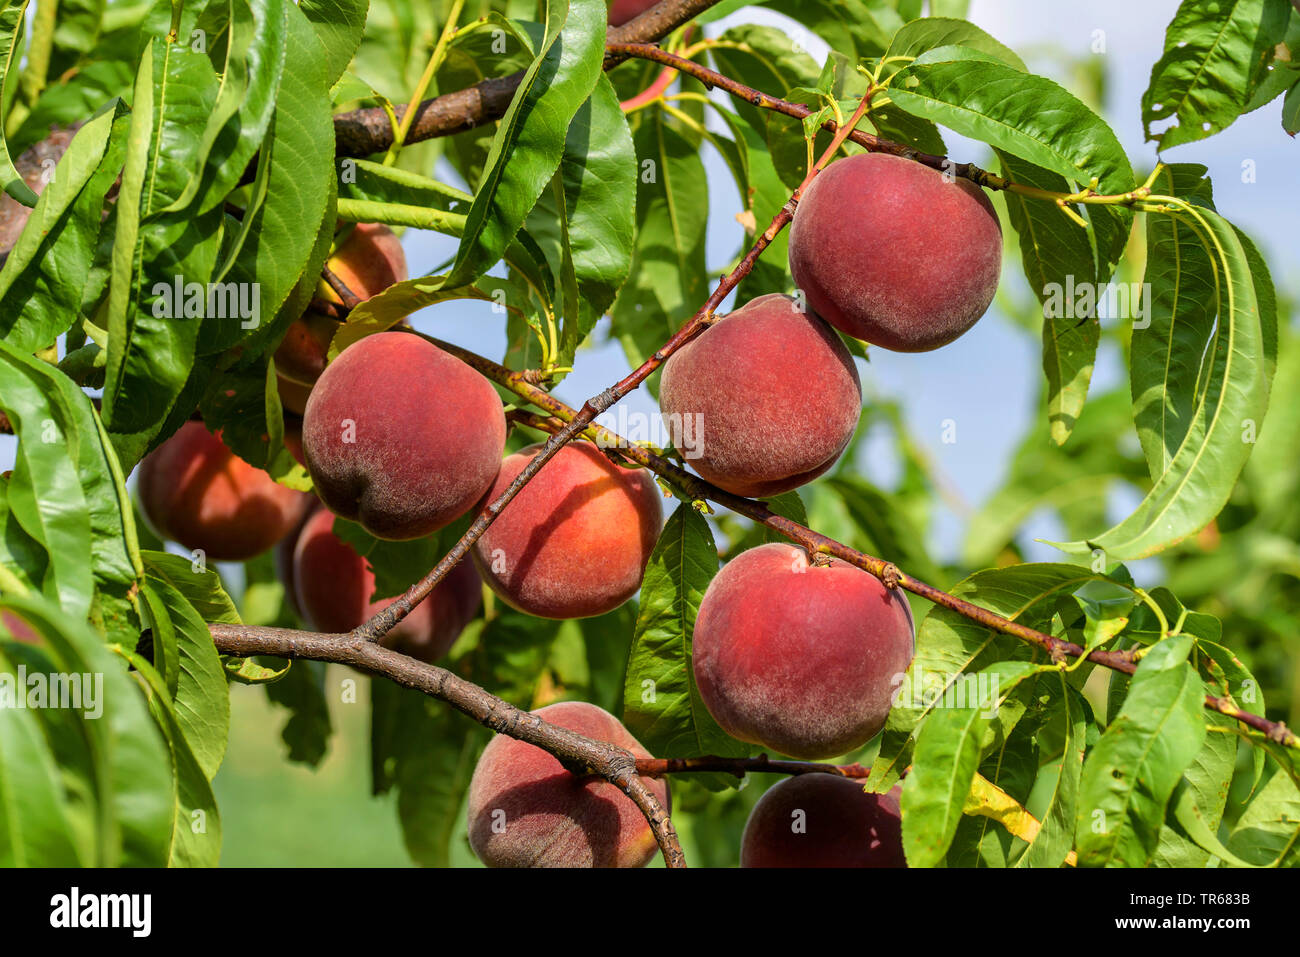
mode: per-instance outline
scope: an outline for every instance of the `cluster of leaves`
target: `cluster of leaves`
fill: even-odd
[[[10,159],[58,124],[82,124],[0,273],[0,404],[19,441],[0,501],[1,636],[25,623],[41,642],[0,641],[0,671],[103,673],[106,721],[52,709],[0,711],[0,861],[20,863],[215,863],[221,828],[210,784],[226,749],[229,680],[259,683],[291,714],[282,734],[291,760],[319,763],[332,733],[320,666],[220,659],[204,622],[294,625],[269,555],[247,563],[238,611],[217,574],[165,553],[137,523],[124,483],[139,458],[198,410],[240,456],[299,488],[310,481],[288,456],[271,352],[310,298],[340,222],[378,221],[456,236],[457,254],[431,273],[399,284],[352,310],[334,350],[425,307],[461,297],[503,304],[508,366],[564,372],[605,314],[631,363],[643,362],[709,295],[707,145],[720,155],[738,188],[737,260],[803,177],[823,120],[850,113],[872,75],[887,83],[865,120],[873,132],[928,154],[946,153],[941,127],[988,144],[1005,179],[1044,191],[1120,195],[1140,184],[1115,134],[1092,108],[965,19],[965,4],[893,0],[770,0],[832,48],[820,65],[782,30],[748,23],[673,47],[754,88],[810,106],[806,123],[712,95],[690,77],[628,114],[619,105],[649,87],[661,68],[636,60],[604,72],[604,0],[505,0],[451,34],[424,86],[429,46],[444,28],[436,5],[411,0],[106,4],[80,0],[23,21],[24,2],[0,4],[0,175],[15,200],[34,200]],[[1151,325],[1127,337],[1131,392],[1087,397],[1103,329],[1094,304],[1042,322],[1045,410],[1052,443],[1027,438],[1004,488],[972,523],[958,596],[1085,647],[1142,649],[1138,673],[1109,680],[919,601],[917,657],[884,734],[850,759],[873,763],[872,788],[889,789],[908,766],[904,839],[913,864],[1295,864],[1300,779],[1291,752],[1202,707],[1207,692],[1263,715],[1265,687],[1227,646],[1243,626],[1274,671],[1279,636],[1294,633],[1296,498],[1274,478],[1290,472],[1299,436],[1265,416],[1274,368],[1300,355],[1278,317],[1269,271],[1249,240],[1215,211],[1205,169],[1182,163],[1159,171],[1144,229]],[[493,606],[456,643],[450,667],[524,708],[576,696],[617,712],[656,756],[750,753],[720,731],[703,707],[690,670],[692,620],[719,562],[770,534],[683,501],[667,522],[638,601],[598,618],[558,624]],[[1176,16],[1143,106],[1146,123],[1177,117],[1157,142],[1164,147],[1213,133],[1287,89],[1282,121],[1294,129],[1295,83],[1287,51],[1298,18],[1279,0],[1216,4],[1212,15],[1190,0]],[[834,473],[770,506],[933,583],[961,577],[923,547],[937,486],[894,406],[869,401],[856,440]],[[439,703],[375,681],[371,762],[375,791],[394,791],[408,849],[421,864],[447,863],[474,761],[487,733]],[[1135,217],[1130,203],[1075,203],[1079,226],[1052,203],[1013,190],[1004,199],[1028,283],[1044,307],[1053,288],[1102,283],[1126,268]],[[516,74],[520,85],[501,121],[369,158],[336,158],[331,115]],[[675,785],[676,818],[692,860],[726,865],[758,789],[704,776]],[[415,543],[381,543],[340,521],[337,528],[375,567],[380,597],[398,594],[435,563],[464,525]],[[258,287],[257,315],[168,316],[176,278]],[[1015,564],[1023,521],[1052,507],[1075,540],[1061,547],[1081,564]],[[891,490],[872,485],[853,468],[861,443],[889,434],[902,475]],[[739,299],[792,288],[781,235],[740,286]],[[1167,553],[1172,589],[1140,590],[1121,563]],[[1118,479],[1143,493],[1136,511],[1106,531],[1105,491]],[[1168,550],[1215,519],[1230,549]],[[1141,447],[1128,455],[1113,446],[1132,421]],[[1278,440],[1247,464],[1259,425]],[[705,25],[745,5],[728,0],[699,19]]]

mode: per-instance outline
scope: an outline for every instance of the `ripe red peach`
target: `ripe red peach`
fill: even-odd
[[[318,495],[335,514],[358,522],[372,534],[385,539],[409,539],[424,536],[446,525],[472,508],[490,487],[500,467],[505,435],[505,421],[501,401],[491,384],[470,367],[418,336],[397,331],[368,336],[348,348],[327,368],[309,397],[303,421],[303,452]]]
[[[201,549],[209,560],[243,561],[268,550],[296,526],[310,497],[275,482],[264,470],[251,466],[233,454],[202,422],[191,420],[151,452],[141,463],[138,478],[139,501],[146,519],[159,535],[192,550]]]
[[[488,585],[510,606],[539,617],[563,619],[600,615],[619,606],[636,592],[661,529],[662,515],[659,492],[648,472],[615,466],[592,444],[577,441],[562,448],[517,495],[473,547],[474,560]],[[537,444],[507,457],[483,504],[497,499],[542,447]]]
[[[846,334],[893,351],[927,352],[949,343],[970,329],[989,307],[998,285],[1002,252],[1001,227],[991,203],[982,190],[964,178],[953,178],[914,161],[879,153],[853,155],[831,163],[814,180],[799,203],[790,231],[789,258],[792,276],[813,310]]]
[[[715,323],[670,358],[663,369],[660,393],[661,412],[675,447],[685,455],[687,463],[703,478],[737,495],[764,497],[787,492],[822,475],[836,462],[854,433],[861,413],[860,383],[851,355],[829,325],[815,315],[799,309],[795,299],[774,294],[757,298]]]
[[[333,633],[347,632],[363,623],[392,600],[373,601],[376,580],[368,562],[333,532],[334,515],[321,507],[306,521],[294,547],[291,574],[285,586],[294,588],[296,609],[314,630]],[[462,560],[433,591],[384,637],[382,644],[424,661],[433,662],[443,657],[481,606],[481,580],[471,563]]]
[[[488,867],[642,867],[653,858],[658,847],[648,824],[637,806],[613,784],[598,778],[580,778],[567,771],[556,758],[536,746],[499,734],[485,748],[474,771],[469,790],[467,815],[469,839],[473,851]],[[616,718],[597,706],[583,702],[561,702],[534,712],[544,720],[592,738],[622,747],[641,759],[651,756]],[[641,779],[667,810],[670,805],[667,781],[645,777]]]
[[[833,557],[827,566],[812,565],[803,549],[775,542],[745,551],[727,563],[706,589],[694,627],[693,668],[702,701],[721,728],[731,736],[800,759],[820,759],[842,754],[867,742],[884,726],[898,679],[908,669],[913,653],[913,621],[906,600],[867,572]]]
[[[906,866],[902,843],[900,805],[901,786],[884,794],[864,793],[863,782],[827,773],[808,773],[785,779],[764,793],[750,813],[742,838],[740,865],[747,868],[780,867],[815,868],[877,868]]]

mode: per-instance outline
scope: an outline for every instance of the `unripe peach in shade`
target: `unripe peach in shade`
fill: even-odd
[[[358,299],[366,300],[409,276],[403,248],[396,234],[384,224],[356,224],[325,264]],[[281,401],[291,411],[302,415],[310,389],[325,369],[329,347],[340,323],[332,317],[308,309],[303,316],[291,323],[274,355]],[[322,279],[315,294],[326,301],[342,304],[342,300],[330,285]]]
[[[138,478],[139,500],[146,519],[160,536],[179,543],[188,549],[201,549],[209,560],[246,560],[270,548],[296,526],[310,497],[275,482],[266,471],[249,465],[233,453],[199,421],[188,421],[140,462]]]
[[[470,845],[477,857],[490,867],[642,867],[653,858],[658,847],[646,819],[630,798],[612,784],[600,778],[580,778],[567,771],[556,758],[536,746],[499,734],[483,749],[469,787],[467,816]],[[534,712],[545,721],[628,750],[639,759],[652,757],[616,719],[598,706],[583,702],[561,702]],[[641,777],[667,811],[670,794],[665,780]]]
[[[842,332],[887,349],[906,352],[930,351],[951,342],[967,331],[988,309],[998,285],[1002,252],[1001,228],[990,200],[978,186],[963,178],[952,179],[920,163],[880,153],[854,155],[832,162],[813,181],[798,204],[790,231],[789,258],[792,275],[811,308]]]
[[[15,641],[28,644],[41,644],[41,637],[28,621],[15,612],[5,610],[0,612],[0,623],[8,632],[10,637]]]
[[[619,606],[636,592],[661,529],[662,513],[660,495],[649,473],[614,465],[591,443],[577,442],[562,447],[506,507],[475,545],[473,555],[487,584],[511,606],[534,616],[562,619],[600,615]],[[507,457],[484,503],[497,499],[542,447],[532,446]]]
[[[856,868],[906,867],[901,835],[900,786],[885,794],[865,793],[862,781],[825,773],[808,773],[785,779],[764,793],[751,812],[742,837],[741,867]]]
[[[387,225],[372,223],[360,223],[355,225],[347,236],[327,261],[327,266],[348,290],[363,300],[371,298],[396,283],[408,279],[408,267],[400,240]],[[316,294],[329,301],[342,304],[342,300],[323,278]]]
[[[291,582],[300,614],[314,630],[333,633],[348,632],[370,618],[393,599],[374,601],[375,579],[368,562],[333,533],[334,515],[322,507],[308,519],[298,537],[293,553]],[[382,643],[412,657],[431,662],[444,656],[481,605],[481,580],[471,563],[462,561],[435,587],[433,591],[384,637]]]
[[[620,26],[628,22],[658,3],[660,0],[614,0],[609,9],[608,22],[609,26]]]
[[[473,507],[490,486],[499,469],[505,437],[505,422],[501,401],[489,382],[468,366],[420,337],[396,331],[369,336],[346,349],[324,372],[308,399],[303,425],[303,452],[318,495],[334,513],[359,523],[375,536],[390,539],[415,539],[443,527]]]
[[[892,694],[912,658],[914,637],[911,613],[902,593],[889,591],[874,576],[834,557],[827,566],[812,565],[801,547],[774,543],[747,550],[728,562],[710,584],[702,600],[694,627],[693,667],[701,698],[712,716],[729,735],[801,759],[820,759],[842,754],[867,742],[883,727],[892,702]]]
[[[667,360],[662,375],[659,405],[675,447],[685,455],[687,464],[705,479],[737,495],[764,497],[788,491],[815,479],[835,463],[854,433],[861,411],[860,382],[850,354],[829,325],[815,315],[799,309],[794,299],[776,294],[756,298],[711,326]]]

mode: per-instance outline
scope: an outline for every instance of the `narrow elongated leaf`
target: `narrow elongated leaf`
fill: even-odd
[[[1174,636],[1150,647],[1133,676],[1123,706],[1086,759],[1081,780],[1076,837],[1080,866],[1148,866],[1158,851],[1160,830],[1169,798],[1185,771],[1192,764],[1206,737],[1202,682],[1186,660],[1194,642],[1190,636]]]
[[[153,40],[142,57],[135,88],[126,159],[117,204],[107,323],[109,335],[103,402],[103,416],[125,467],[132,468],[162,426],[191,374],[201,317],[187,316],[175,288],[190,283],[207,284],[220,246],[220,207],[203,217],[159,213],[185,188],[191,174],[190,162],[201,145],[201,132],[215,101],[217,82],[207,57],[179,44]]]
[[[325,51],[326,83],[331,86],[342,76],[362,40],[365,31],[369,0],[300,0],[299,8],[311,23]]]
[[[1047,383],[1047,409],[1052,441],[1061,446],[1069,437],[1086,401],[1101,330],[1094,303],[1078,315],[1072,289],[1108,279],[1111,263],[1097,263],[1087,231],[1069,219],[1053,204],[1028,198],[1016,192],[1004,192],[1009,217],[1019,237],[1022,266],[1031,288],[1044,308],[1043,337],[1043,367]],[[1071,191],[1065,177],[998,150],[1004,176],[1015,183],[1058,192]]]
[[[688,504],[681,504],[670,517],[647,566],[625,682],[624,723],[655,756],[678,757],[713,753],[734,755],[747,753],[747,747],[726,735],[707,712],[695,683],[692,661],[692,639],[694,623],[705,590],[717,570],[717,550],[706,521]]]
[[[962,705],[967,681],[976,673],[998,662],[1025,662],[1034,656],[1031,645],[998,633],[937,605],[923,620],[918,630],[915,656],[903,683],[898,687],[868,784],[872,790],[888,790],[911,761],[915,731],[937,709]],[[1107,580],[1083,567],[1060,564],[1026,564],[979,572],[954,586],[951,593],[1029,627],[1044,627],[1054,613],[1054,597],[1060,594],[1071,594],[1088,582]]]
[[[225,674],[207,626],[199,613],[181,592],[164,577],[149,574],[147,587],[157,595],[175,633],[177,649],[177,682],[171,697],[177,724],[197,762],[208,780],[214,777],[224,757],[230,725],[229,693]]]
[[[84,860],[65,807],[64,783],[57,763],[44,736],[35,712],[15,705],[10,699],[0,709],[0,867],[77,867],[91,862]],[[0,679],[14,683],[0,692],[25,696],[27,688],[15,682],[16,666],[7,659],[0,643]]]
[[[76,320],[101,229],[105,196],[121,168],[127,123],[125,105],[116,100],[79,129],[28,219],[28,225],[8,256],[0,273],[0,332],[8,343],[23,352],[34,352],[49,345]]]
[[[1062,674],[1053,687],[1053,700],[1060,703],[1057,713],[1062,723],[1064,749],[1061,756],[1059,773],[1053,783],[1038,833],[1016,867],[1060,867],[1073,846],[1078,788],[1085,755],[1086,733],[1085,704]]]
[[[1153,66],[1148,88],[1142,96],[1142,118],[1147,141],[1154,141],[1160,150],[1205,138],[1227,127],[1245,110],[1271,58],[1273,46],[1281,36],[1289,14],[1287,0],[1222,0],[1216,3],[1184,0],[1166,30],[1163,57]],[[1158,132],[1152,127],[1167,120],[1173,121]]]
[[[893,35],[885,57],[916,57],[930,50],[951,45],[966,47],[986,53],[1021,71],[1027,70],[1022,59],[1012,50],[972,23],[966,20],[939,16],[933,16],[914,20],[906,24]]]
[[[1202,528],[1221,510],[1245,462],[1267,407],[1271,364],[1256,282],[1247,253],[1235,229],[1213,211],[1197,207],[1179,218],[1202,229],[1218,273],[1218,322],[1215,336],[1197,374],[1201,384],[1192,417],[1153,487],[1133,513],[1116,526],[1086,542],[1073,542],[1061,547],[1078,552],[1102,547],[1110,558],[1122,560],[1150,555]]]
[[[1075,182],[1086,184],[1097,177],[1100,193],[1124,193],[1134,186],[1131,166],[1114,132],[1097,114],[1059,85],[1042,77],[1024,73],[985,54],[958,47],[944,47],[923,55],[896,75],[888,95],[899,108],[984,142]]]
[[[1300,786],[1283,770],[1279,770],[1255,795],[1239,819],[1227,841],[1228,849],[1248,862],[1258,866],[1295,866],[1300,860]]]
[[[579,294],[597,316],[606,310],[630,272],[634,234],[637,169],[636,154],[625,116],[609,79],[601,75],[588,101],[580,108],[570,125],[561,163],[569,240]]]
[[[1195,224],[1173,216],[1149,216],[1147,222],[1147,267],[1144,281],[1151,287],[1151,314],[1148,328],[1134,328],[1131,347],[1130,372],[1134,419],[1153,479],[1158,479],[1166,470],[1194,422],[1201,384],[1199,378],[1202,360],[1215,328],[1217,295],[1216,268]],[[1161,170],[1155,185],[1159,192],[1196,199],[1209,205],[1211,198],[1205,167],[1192,164],[1173,164]]]
[[[27,0],[8,0],[0,6],[0,93],[6,92],[5,88],[16,89],[22,53],[16,41],[23,26]],[[4,133],[4,123],[0,123],[0,178],[5,192],[24,205],[35,206],[37,195],[18,172],[14,165]]]
[[[474,280],[499,260],[560,163],[570,122],[592,91],[601,72],[607,11],[602,0],[546,0],[546,35],[531,66],[526,70],[511,105],[500,124],[469,214],[466,230],[447,284],[458,287]]]
[[[291,66],[278,75],[273,118],[262,148],[271,152],[266,174],[266,198],[244,225],[248,235],[225,279],[241,289],[256,289],[257,316],[206,317],[197,349],[203,355],[226,349],[250,335],[250,330],[270,325],[310,264],[317,235],[304,224],[318,224],[328,217],[332,228],[331,208],[335,177],[328,84],[319,43],[301,12],[288,4],[285,44]]]
[[[988,721],[987,715],[978,708],[943,708],[930,713],[917,737],[911,772],[902,792],[903,844],[909,867],[930,867],[942,860],[957,829],[979,762],[981,740]]]
[[[372,691],[372,751],[398,790],[398,812],[406,848],[416,862],[429,867],[448,867],[452,839],[460,822],[459,813],[478,755],[490,736],[487,731],[437,701],[387,682],[376,682]]]
[[[195,757],[161,679],[147,660],[135,653],[119,646],[113,649],[131,664],[145,684],[150,710],[170,752],[170,766],[174,788],[171,795],[170,825],[161,829],[167,843],[167,866],[212,867],[218,863],[221,845],[221,828],[220,815],[207,777]]]
[[[640,168],[637,196],[637,242],[629,280],[623,287],[612,309],[614,334],[618,336],[630,364],[635,367],[651,355],[707,298],[708,280],[705,257],[705,235],[708,218],[708,182],[698,149],[660,117],[645,119],[634,136]]]

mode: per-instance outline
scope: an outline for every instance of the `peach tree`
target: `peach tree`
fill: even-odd
[[[412,859],[444,866],[465,843],[491,866],[684,866],[1274,866],[1300,863],[1295,671],[1300,602],[1297,574],[1300,342],[1254,242],[1216,209],[1206,166],[1158,159],[1280,99],[1283,127],[1297,132],[1299,12],[1283,0],[1178,5],[1140,108],[1151,153],[1137,171],[1084,83],[1067,90],[965,17],[967,3],[912,0],[618,0],[228,0],[149,2],[0,2],[0,427],[11,435],[0,513],[0,862],[11,865],[216,865],[223,835],[212,783],[228,747],[232,682],[259,686],[283,710],[286,760],[318,765],[330,745],[334,663],[367,675],[373,790],[392,794]],[[862,395],[872,367],[963,344],[993,301],[1042,342],[1041,406],[997,493],[972,515],[961,555],[940,560],[927,544],[942,485],[896,403]],[[595,342],[618,342],[627,358],[580,407],[555,395]],[[438,319],[472,307],[506,344],[492,357],[445,340]],[[659,401],[664,429],[622,436],[605,413],[642,385]],[[1054,562],[1027,561],[1029,517],[1048,510],[1065,531]],[[711,222],[707,152],[736,183],[736,221]],[[446,262],[408,264],[400,231],[450,237]],[[1089,390],[1101,347],[1123,354],[1128,383]],[[861,467],[868,440],[890,450],[900,478],[886,487]],[[720,279],[710,273],[705,239],[720,237],[734,252]],[[986,145],[982,155],[951,155],[944,133]],[[771,14],[792,19],[825,57],[810,54]],[[1133,504],[1117,521],[1107,505],[1120,487]]]

